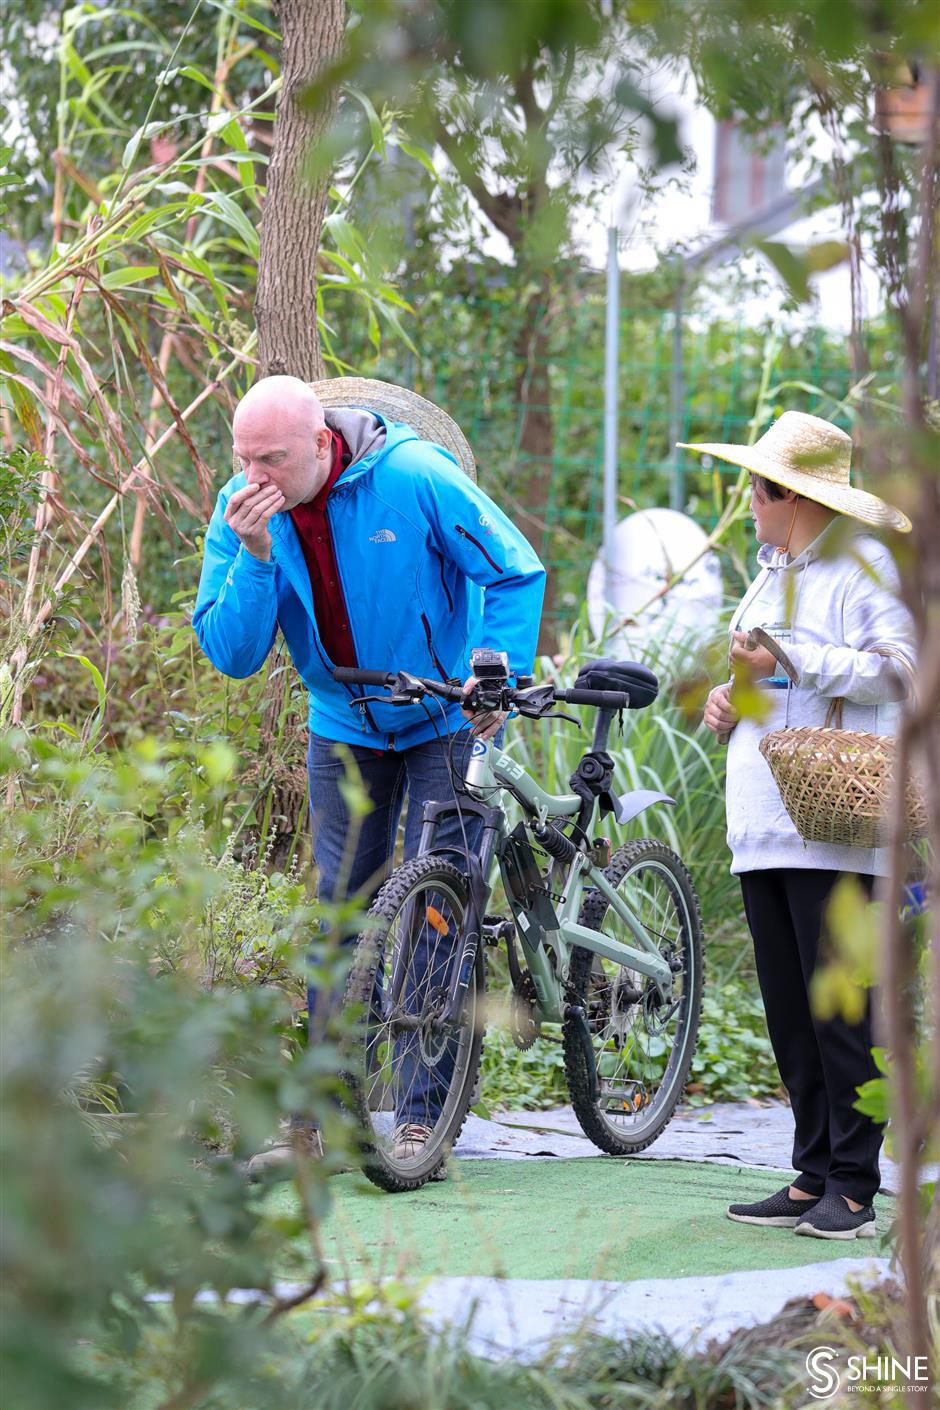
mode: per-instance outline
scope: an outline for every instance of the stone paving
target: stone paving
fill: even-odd
[[[801,1267],[678,1279],[639,1279],[626,1283],[580,1280],[527,1280],[461,1277],[433,1279],[423,1291],[420,1302],[432,1326],[456,1325],[466,1328],[472,1349],[483,1356],[534,1358],[547,1342],[569,1338],[585,1327],[615,1338],[643,1330],[664,1332],[690,1353],[741,1328],[773,1319],[790,1299],[825,1292],[833,1296],[845,1293],[847,1278],[869,1284],[887,1274],[888,1263],[884,1258],[845,1258]]]

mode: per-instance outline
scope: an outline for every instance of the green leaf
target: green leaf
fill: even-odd
[[[339,248],[350,260],[361,261],[365,255],[364,247],[358,231],[354,225],[343,215],[338,212],[334,212],[325,218],[324,227]]]
[[[184,201],[172,202],[165,206],[144,213],[134,221],[123,231],[119,231],[115,240],[110,243],[119,244],[132,244],[139,240],[143,234],[147,233],[163,219],[170,217],[175,217],[177,213],[183,210],[188,210],[190,202]]]
[[[371,101],[364,92],[354,86],[346,85],[344,90],[361,105],[365,113],[369,126],[372,143],[377,153],[384,158],[386,154],[385,132],[381,121]]]
[[[434,179],[438,179],[438,172],[429,153],[419,145],[398,139],[398,146],[404,153],[420,163]]]
[[[247,153],[251,156],[248,142],[241,126],[237,119],[233,118],[220,130],[219,135],[223,141],[237,152],[243,154]]]
[[[233,778],[237,765],[237,755],[233,748],[226,741],[216,741],[202,751],[202,764],[208,781],[215,787]]]
[[[780,275],[792,297],[798,302],[808,301],[811,292],[808,280],[810,271],[805,260],[784,244],[772,241],[756,240],[754,245],[769,260]]]
[[[637,83],[631,71],[620,76],[615,89],[616,100],[623,107],[635,112],[648,120],[652,130],[652,143],[656,165],[658,169],[681,162],[683,155],[678,139],[678,124],[676,119],[664,116]]]
[[[378,310],[413,354],[418,357],[418,352],[414,343],[404,328],[396,312],[391,308],[381,304]]]
[[[82,654],[66,652],[60,650],[55,653],[60,658],[77,660],[89,673],[96,690],[98,709],[90,724],[88,739],[89,745],[93,745],[101,731],[105,715],[107,700],[105,683],[100,671],[88,657]]]
[[[209,6],[237,20],[239,24],[243,24],[265,34],[279,43],[281,42],[281,35],[248,13],[242,7],[228,3],[224,0],[208,0]]]
[[[195,119],[204,120],[205,113],[187,112],[175,115],[172,119],[148,122],[137,129],[126,143],[121,160],[122,169],[127,170],[135,161],[142,142]]]
[[[192,65],[187,64],[183,66],[176,71],[179,75],[190,79],[200,84],[211,92],[215,92],[215,86],[211,79],[199,69]]]
[[[866,1115],[878,1124],[885,1124],[890,1116],[890,1110],[888,1098],[888,1082],[884,1077],[870,1080],[858,1087],[858,1099],[853,1104],[853,1108]]]
[[[202,199],[204,207],[209,207],[218,218],[237,232],[243,240],[246,252],[256,259],[259,252],[259,234],[239,205],[228,195],[220,191],[204,192]]]
[[[151,278],[159,273],[157,265],[148,265],[146,266],[131,266],[120,269],[113,270],[103,276],[101,282],[103,287],[109,290],[113,290]]]

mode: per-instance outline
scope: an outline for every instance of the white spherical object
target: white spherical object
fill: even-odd
[[[665,507],[638,511],[616,524],[610,595],[602,550],[592,564],[587,583],[588,620],[596,637],[603,637],[604,654],[642,655],[662,666],[671,664],[680,645],[687,649],[697,640],[711,635],[716,628],[722,603],[722,582],[719,556],[706,548],[707,534],[691,517]],[[672,577],[681,572],[681,579],[667,592],[663,591]]]

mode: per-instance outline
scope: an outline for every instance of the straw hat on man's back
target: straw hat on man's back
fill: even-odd
[[[462,470],[473,480],[477,478],[474,457],[468,441],[458,425],[443,409],[410,389],[376,379],[346,376],[320,380],[309,384],[325,408],[357,408],[376,412],[389,419],[409,425],[420,438],[440,445],[452,455]]]
[[[874,527],[906,533],[913,527],[906,515],[874,494],[852,487],[850,481],[851,437],[830,422],[806,413],[788,411],[783,414],[753,446],[719,443],[679,443],[680,447],[711,455],[739,466],[798,494]]]

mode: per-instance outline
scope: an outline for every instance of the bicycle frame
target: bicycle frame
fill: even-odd
[[[534,984],[542,1019],[558,1023],[564,1018],[566,984],[570,974],[571,952],[575,945],[646,976],[659,985],[665,999],[671,995],[673,976],[655,943],[621,895],[587,856],[579,852],[570,862],[553,864],[549,874],[554,879],[556,866],[563,868],[556,927],[546,927],[514,896],[507,880],[504,860],[507,835],[504,811],[491,801],[492,794],[510,793],[522,806],[530,823],[545,824],[550,817],[573,817],[581,811],[582,799],[575,794],[551,795],[544,791],[518,761],[497,746],[476,738],[466,773],[466,786],[484,817],[484,834],[479,861],[471,866],[471,896],[460,964],[456,965],[445,1017],[457,1012],[467,987],[481,933],[485,906],[492,889],[490,882],[493,859],[497,857],[525,958]],[[599,890],[633,936],[636,945],[624,944],[577,922],[585,886]],[[427,808],[419,853],[434,850],[433,841],[439,816],[454,809],[454,805],[434,804]],[[638,794],[639,811],[660,795]],[[555,964],[546,950],[548,945],[555,954]],[[595,801],[588,824],[593,820]]]

